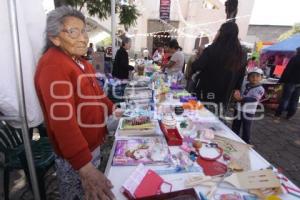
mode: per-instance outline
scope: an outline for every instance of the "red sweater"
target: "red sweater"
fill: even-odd
[[[43,111],[48,134],[53,144],[55,152],[61,157],[69,161],[69,162],[75,170],[78,170],[90,161],[92,157],[91,152],[103,142],[107,130],[105,125],[106,117],[111,114],[113,105],[111,101],[107,98],[94,77],[88,77],[88,75],[94,75],[95,72],[91,64],[84,60],[80,60],[84,65],[84,69],[81,69],[79,65],[69,56],[57,48],[51,48],[40,58],[35,75],[35,85],[38,97]]]

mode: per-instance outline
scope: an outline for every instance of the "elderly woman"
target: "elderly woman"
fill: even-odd
[[[35,84],[37,92],[43,111],[48,133],[53,145],[57,157],[55,162],[57,170],[57,174],[61,199],[69,200],[78,199],[115,199],[111,191],[112,185],[110,181],[97,169],[100,163],[100,144],[103,143],[106,132],[106,123],[107,116],[113,112],[113,104],[106,96],[103,91],[98,85],[92,65],[81,58],[87,53],[88,36],[86,30],[85,18],[82,13],[69,7],[60,7],[48,14],[46,30],[46,45],[42,57],[40,58],[35,76]],[[116,109],[115,114],[121,116],[121,111]]]

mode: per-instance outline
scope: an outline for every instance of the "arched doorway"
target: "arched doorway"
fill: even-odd
[[[153,42],[152,55],[158,47],[163,47],[163,46],[168,44],[170,42],[171,38],[170,33],[168,32],[162,32],[164,31],[157,33],[153,35]]]

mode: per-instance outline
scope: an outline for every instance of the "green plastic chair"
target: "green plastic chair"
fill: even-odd
[[[10,171],[17,169],[23,169],[30,186],[31,188],[31,182],[23,143],[22,132],[20,129],[16,129],[11,127],[4,121],[0,121],[0,152],[4,154],[4,164],[0,168],[3,168],[4,174],[4,199],[7,200],[9,199],[9,185]],[[41,199],[46,199],[46,189],[44,183],[44,176],[49,168],[53,166],[55,157],[53,150],[49,142],[47,137],[42,137],[37,141],[31,141],[32,152],[38,181]]]

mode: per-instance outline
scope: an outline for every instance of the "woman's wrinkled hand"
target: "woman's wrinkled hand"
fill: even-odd
[[[114,200],[116,199],[114,195],[111,190],[113,186],[109,179],[107,179],[103,173],[98,170],[90,163],[88,163],[80,169],[79,168],[79,173],[83,189],[84,189],[85,196],[85,200]]]
[[[122,117],[124,112],[124,109],[118,108],[114,110],[114,117],[116,117],[118,119]]]

